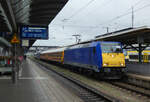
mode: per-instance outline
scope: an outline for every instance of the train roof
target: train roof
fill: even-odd
[[[66,48],[67,47],[61,47],[63,48],[59,48],[51,49],[41,52],[41,54],[47,53],[60,52],[64,51]]]
[[[82,43],[75,45],[70,46],[66,49],[73,49],[80,48],[93,47],[97,45],[97,44],[101,42],[99,41],[94,41],[92,42]]]
[[[67,49],[73,49],[80,48],[93,47],[98,45],[96,44],[105,43],[119,43],[121,42],[111,41],[92,41],[94,42],[81,43],[74,45],[70,46],[69,45]]]

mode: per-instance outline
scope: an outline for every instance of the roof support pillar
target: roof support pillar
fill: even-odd
[[[144,40],[142,36],[137,36],[137,41],[139,46],[137,47],[139,47],[138,51],[138,55],[139,63],[143,62],[142,61],[142,51],[143,51],[142,47],[142,43],[144,43]]]
[[[138,54],[139,63],[143,62],[142,61],[142,45],[143,44],[139,43],[139,47]]]

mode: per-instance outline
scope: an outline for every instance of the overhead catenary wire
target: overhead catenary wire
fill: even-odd
[[[132,13],[132,11],[128,11],[131,10],[131,9],[132,8],[128,9],[125,13],[118,16],[104,23],[97,26],[86,26],[82,25],[84,26],[80,25],[71,25],[73,24],[69,25],[71,24],[67,25],[63,25],[63,26],[67,27],[65,26],[70,27],[83,28],[97,28],[101,25],[106,24],[106,23],[114,21],[128,15]],[[83,10],[93,2],[95,0],[90,0],[88,3],[77,11],[75,12],[77,13],[75,13],[65,20],[69,20],[69,18],[72,18],[76,16],[79,12],[78,11],[82,12],[81,11]],[[133,7],[134,7],[140,4],[143,0],[140,0],[134,4]],[[144,5],[143,7],[137,9],[133,12],[135,12],[140,11],[138,10],[143,9],[144,6],[144,9],[145,7]],[[53,24],[56,26],[60,26],[62,24]],[[148,4],[148,6],[149,6],[149,5]]]
[[[113,0],[108,0],[107,1],[105,0],[106,1],[101,4],[98,9],[100,9],[107,6],[107,5],[111,3],[111,1],[113,1]],[[95,13],[95,12],[93,12],[93,10],[92,10],[92,13]],[[97,9],[97,8],[96,9]],[[94,9],[95,10],[95,9]],[[89,13],[88,14],[89,14]]]
[[[70,27],[83,28],[97,28],[97,26],[91,26],[79,25],[67,24],[66,25],[62,25],[66,27]],[[63,26],[60,24],[54,24],[51,26]]]
[[[129,11],[116,17],[110,20],[98,25],[99,26],[88,26],[74,25],[63,25],[66,26],[71,27],[75,27],[88,28],[97,28],[101,25],[103,25],[111,22],[121,18],[128,15],[132,13],[132,11]],[[150,4],[146,5],[143,6],[143,7],[135,9],[134,12],[135,13],[145,8],[150,6]],[[59,24],[53,24],[56,25],[61,25]]]
[[[116,18],[112,19],[112,20],[121,18],[122,17],[128,14],[133,13],[133,11],[128,12],[130,11],[128,10],[131,10],[131,8],[127,9],[125,13],[121,15],[119,16],[121,17],[117,16]],[[135,7],[140,4],[143,0],[140,0],[138,1],[133,5],[132,6],[132,10],[134,6]],[[105,2],[106,5],[105,6],[108,5],[109,2],[110,4],[110,0],[106,1],[108,2]],[[102,7],[104,7],[104,6],[103,4]],[[98,25],[97,28],[99,28]],[[106,27],[107,29],[109,28],[107,27]],[[133,15],[132,16],[133,18]]]
[[[63,21],[70,20],[72,18],[73,18],[81,12],[87,7],[94,1],[96,0],[90,0],[87,4],[82,7],[69,17],[65,19],[63,19]],[[109,4],[111,0],[108,0],[108,1],[102,4],[101,7],[104,7],[104,4],[105,6]],[[144,1],[142,0],[140,0],[133,5],[134,6],[138,6],[136,5],[140,4],[141,1]],[[130,10],[129,8],[127,11]]]
[[[82,7],[69,17],[66,19],[70,19],[77,15],[87,7],[93,2],[96,0],[90,0],[87,4]]]
[[[137,23],[141,23],[145,22],[150,23],[146,21],[149,20],[149,17],[147,18],[142,19],[142,21],[138,21]]]
[[[110,20],[102,23],[97,26],[99,27],[101,25],[103,25],[111,22],[121,18],[128,15],[132,13],[132,11],[128,11],[130,12],[127,12],[123,14],[113,18],[113,19]],[[134,12],[135,13],[145,8],[150,6],[150,4],[146,5],[145,5],[140,8],[135,9]]]
[[[133,5],[132,6],[133,8],[140,4],[143,0],[140,0]],[[125,13],[129,11],[130,10],[132,9],[130,8],[128,9],[127,9]]]
[[[145,0],[140,0],[133,5],[134,7],[138,5],[143,1]]]

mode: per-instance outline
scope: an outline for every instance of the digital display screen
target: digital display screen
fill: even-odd
[[[21,38],[24,39],[48,39],[48,27],[33,26],[22,26],[20,30],[21,34]]]

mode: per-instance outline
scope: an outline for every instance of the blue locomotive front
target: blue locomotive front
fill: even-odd
[[[117,75],[118,73],[121,74],[125,69],[125,58],[122,51],[121,44],[118,42],[104,42],[96,41],[98,42],[93,42],[84,44],[80,44],[69,47],[64,51],[64,64],[67,64],[79,67],[85,70],[90,70],[94,72],[97,72],[102,75],[108,75],[108,76],[113,74]]]

